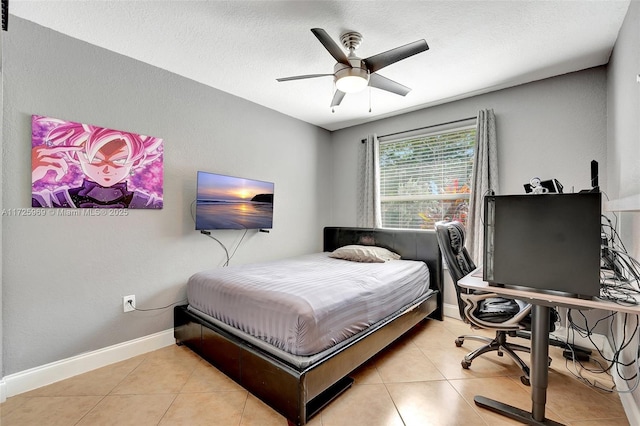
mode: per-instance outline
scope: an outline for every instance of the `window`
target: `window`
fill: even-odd
[[[471,179],[475,147],[476,126],[468,126],[452,130],[413,137],[380,142],[380,182],[382,226],[388,228],[433,229],[435,222],[442,220],[458,220],[466,224],[471,186]]]

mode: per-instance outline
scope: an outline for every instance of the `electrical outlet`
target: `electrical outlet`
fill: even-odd
[[[126,314],[126,312],[134,311],[135,309],[135,295],[130,295],[128,296],[124,296],[123,299],[123,310]]]

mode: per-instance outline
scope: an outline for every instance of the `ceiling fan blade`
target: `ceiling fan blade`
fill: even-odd
[[[339,90],[336,90],[336,91],[332,100],[331,107],[337,106],[340,104],[344,97],[346,93]]]
[[[410,88],[378,74],[370,74],[369,82],[369,86],[394,93],[399,95],[404,96],[412,90]]]
[[[282,78],[275,79],[279,82],[289,81],[296,80],[312,78],[329,76],[333,76],[333,74],[313,74],[309,75],[304,75],[294,76]]]
[[[363,60],[365,63],[368,70],[373,73],[387,66],[404,59],[427,50],[429,49],[429,47],[424,39],[417,41],[370,57]]]
[[[312,28],[311,30],[313,33],[337,62],[347,65],[351,67],[346,54],[342,48],[326,33],[326,31],[320,28]]]

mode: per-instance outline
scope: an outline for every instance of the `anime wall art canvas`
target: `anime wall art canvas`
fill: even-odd
[[[32,115],[32,207],[72,208],[104,208],[159,209],[163,208],[163,140],[159,138],[36,115]]]

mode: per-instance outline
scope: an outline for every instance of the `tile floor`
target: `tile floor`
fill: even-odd
[[[53,425],[223,425],[246,426],[288,425],[286,420],[200,358],[185,347],[171,346],[10,398],[0,406],[2,426]],[[478,393],[527,410],[530,410],[530,389],[519,382],[520,371],[508,357],[499,358],[495,353],[475,360],[470,370],[461,369],[460,362],[463,355],[480,343],[467,341],[461,349],[454,345],[456,335],[470,333],[469,327],[460,321],[448,318],[443,322],[427,320],[356,371],[354,386],[310,421],[310,426],[443,425],[505,425],[518,423],[475,406],[472,397]],[[571,426],[608,426],[629,425],[617,395],[592,388],[577,380],[569,371],[559,349],[551,347],[550,352],[553,359],[549,375],[547,417]],[[612,386],[611,379],[598,375],[599,383]],[[488,334],[475,330],[473,334]]]

